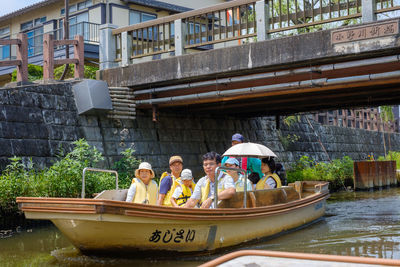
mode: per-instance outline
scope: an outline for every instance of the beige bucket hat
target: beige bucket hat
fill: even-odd
[[[141,162],[138,168],[135,172],[135,175],[138,179],[139,177],[139,171],[142,170],[150,170],[151,174],[151,178],[154,178],[155,176],[154,171],[153,171],[150,163],[146,162],[142,162],[142,164]]]

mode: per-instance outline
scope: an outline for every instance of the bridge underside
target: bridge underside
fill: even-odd
[[[400,41],[399,34],[377,38],[337,44],[332,42],[332,30],[328,30],[237,46],[136,64],[121,68],[109,69],[100,71],[98,77],[108,82],[110,87],[128,87],[134,96],[134,103],[137,109],[152,109],[161,112],[184,112],[239,115],[248,116],[281,115],[329,109],[336,109],[350,107],[369,107],[383,105],[400,104]]]
[[[347,107],[368,107],[400,103],[400,62],[397,55],[366,60],[359,60],[347,65],[355,64],[355,67],[335,69],[335,65],[327,65],[293,69],[276,72],[260,73],[255,75],[241,76],[240,79],[245,81],[225,83],[217,83],[213,81],[207,81],[213,85],[194,87],[206,83],[206,81],[182,85],[190,88],[183,89],[178,87],[175,91],[169,86],[167,91],[161,91],[163,87],[158,88],[159,92],[136,95],[136,101],[145,100],[136,107],[147,109],[156,104],[160,112],[166,111],[204,113],[233,114],[247,116],[282,115],[328,109],[337,109]],[[138,93],[145,92],[138,89]]]

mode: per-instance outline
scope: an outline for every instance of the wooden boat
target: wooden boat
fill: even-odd
[[[328,255],[320,254],[298,253],[271,251],[253,250],[243,250],[231,253],[230,253],[208,262],[201,265],[198,267],[207,267],[218,266],[222,267],[227,266],[267,266],[272,267],[291,266],[295,267],[297,266],[301,267],[306,266],[342,266],[353,267],[380,266],[400,266],[400,260],[385,259],[349,256]]]
[[[243,192],[237,192],[233,198],[221,201],[216,209],[191,209],[168,207],[129,203],[125,202],[127,190],[105,190],[93,199],[17,197],[20,208],[28,219],[40,219],[51,220],[70,241],[83,253],[155,251],[180,252],[190,252],[211,251],[245,242],[270,236],[295,228],[314,221],[324,215],[326,203],[329,193],[327,182],[306,181],[308,182],[297,182],[281,188],[260,190],[247,193],[246,199]],[[248,208],[243,208],[245,199]]]

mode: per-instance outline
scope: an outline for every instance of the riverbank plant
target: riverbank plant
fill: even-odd
[[[396,161],[396,169],[400,169],[400,152],[396,151],[389,151],[387,155],[384,157],[385,156],[380,156],[378,159],[378,161]]]
[[[341,159],[336,159],[329,163],[320,162],[316,162],[308,156],[302,156],[287,172],[288,183],[292,182],[306,180],[311,180],[326,181],[330,183],[330,191],[337,191],[353,185],[353,160],[349,157],[346,156]]]
[[[8,165],[0,176],[0,214],[17,213],[16,197],[20,196],[35,197],[70,197],[75,198],[81,196],[82,184],[82,172],[85,167],[95,167],[103,161],[103,156],[96,148],[89,145],[86,140],[81,139],[74,142],[74,149],[65,155],[60,155],[53,165],[48,168],[40,170],[35,169],[31,160],[24,164],[20,157],[11,157],[11,163]],[[90,196],[103,190],[115,188],[115,176],[108,173],[88,172],[85,176],[85,190],[86,196]],[[128,188],[132,178],[133,170],[137,167],[140,161],[133,157],[134,149],[128,149],[122,153],[122,157],[116,164],[117,170],[126,170],[120,177],[119,188]]]

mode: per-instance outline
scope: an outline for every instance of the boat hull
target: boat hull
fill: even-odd
[[[320,193],[293,203],[277,205],[266,207],[243,209],[223,209],[207,210],[160,207],[113,201],[89,200],[73,201],[65,199],[47,199],[38,204],[33,203],[36,198],[19,199],[26,217],[32,219],[50,219],[70,241],[83,252],[92,252],[161,251],[188,252],[211,251],[274,235],[292,229],[296,228],[320,218],[325,212],[327,194]]]

